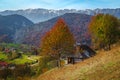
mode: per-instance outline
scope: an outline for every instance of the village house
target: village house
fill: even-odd
[[[76,44],[75,47],[75,53],[64,55],[61,56],[61,60],[65,60],[65,64],[73,64],[81,61],[90,57],[94,56],[96,52],[93,50],[88,46],[84,44]]]

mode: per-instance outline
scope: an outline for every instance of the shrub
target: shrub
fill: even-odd
[[[39,67],[37,71],[37,74],[40,74],[45,72],[49,70],[50,69],[52,68],[50,67],[54,65],[48,63],[54,60],[50,57],[48,56],[42,56],[39,61]]]
[[[0,70],[0,79],[2,79],[6,80],[8,76],[9,77],[12,76],[12,73],[10,69],[5,68],[5,69]]]

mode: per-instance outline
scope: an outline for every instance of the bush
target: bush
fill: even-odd
[[[57,67],[58,60],[57,62],[57,60],[53,60],[49,62],[48,61],[47,65],[49,69],[56,67]]]
[[[12,73],[10,69],[5,68],[5,69],[0,70],[0,80],[2,79],[6,80],[8,76],[9,77],[12,76]]]
[[[41,74],[47,71],[52,68],[53,64],[53,63],[50,62],[54,60],[50,57],[48,56],[42,56],[39,61],[39,67],[37,71],[37,74]]]
[[[31,70],[30,65],[29,67],[26,63],[26,65],[20,65],[16,66],[15,70],[13,72],[16,78],[17,77],[19,76],[20,77],[28,76],[31,76]]]

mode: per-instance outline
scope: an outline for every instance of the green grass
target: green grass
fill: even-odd
[[[1,51],[0,53],[0,60],[4,61],[7,60],[7,57],[5,53],[4,55]]]
[[[29,60],[27,56],[28,55],[22,55],[22,57],[20,58],[15,59],[7,62],[17,64],[19,64],[32,63],[33,61],[34,60]]]
[[[13,60],[9,60],[7,57],[7,55],[1,52],[0,53],[0,60],[3,61],[10,63],[17,64],[23,64],[28,63],[32,63],[36,60],[39,60],[40,57],[38,56],[29,55],[31,56],[29,58],[28,55],[23,54],[21,58],[18,58]]]

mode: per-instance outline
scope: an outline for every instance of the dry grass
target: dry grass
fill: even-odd
[[[98,52],[96,56],[93,57],[83,61],[83,62],[78,63],[74,65],[71,64],[61,68],[55,68],[41,75],[36,79],[34,80],[120,80],[120,47],[113,47],[115,48],[110,51],[102,51]]]

